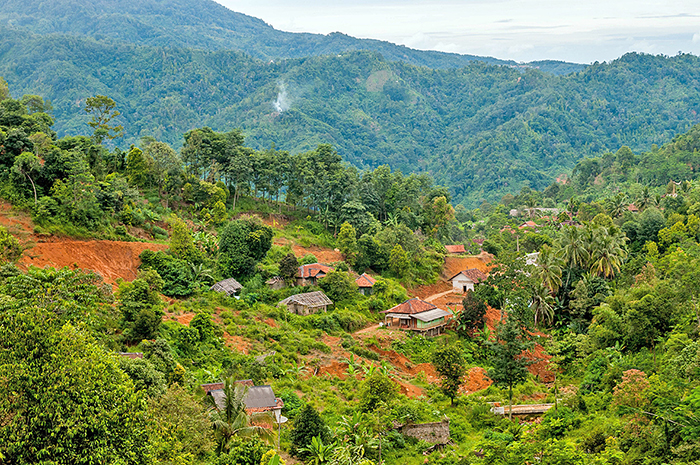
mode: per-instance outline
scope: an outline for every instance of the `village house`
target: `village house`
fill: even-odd
[[[271,412],[274,416],[276,423],[280,423],[282,418],[281,413],[284,403],[281,398],[276,398],[270,385],[255,386],[252,380],[242,380],[235,383],[247,387],[243,401],[245,405],[247,414]],[[225,408],[224,382],[200,385],[206,394],[212,396],[217,408],[221,410]]]
[[[429,337],[435,336],[444,333],[448,320],[452,313],[441,309],[431,303],[422,300],[418,298],[412,298],[388,310],[383,311],[385,314],[385,324],[387,327],[407,330]]]
[[[303,265],[298,268],[296,279],[296,286],[318,285],[318,280],[326,276],[329,272],[334,271],[334,268],[318,263],[311,264]]]
[[[359,291],[362,295],[368,296],[372,294],[374,284],[376,283],[376,280],[369,275],[364,273],[358,277],[355,281],[358,287]]]
[[[456,245],[445,245],[446,251],[450,254],[466,254],[467,252],[463,244],[458,244]]]
[[[450,280],[452,283],[454,292],[465,293],[469,290],[474,291],[474,286],[485,280],[487,277],[483,272],[476,268],[472,268],[460,272],[453,276]]]
[[[289,312],[301,315],[308,315],[313,313],[317,313],[321,311],[326,312],[328,306],[334,303],[321,291],[316,291],[314,292],[305,293],[293,295],[279,302],[277,306],[286,306]]]
[[[233,296],[240,291],[243,287],[238,281],[233,278],[229,278],[221,281],[217,283],[210,287],[210,290],[221,293],[225,293],[229,296]]]

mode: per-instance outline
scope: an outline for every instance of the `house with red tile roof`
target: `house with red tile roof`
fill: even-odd
[[[298,268],[296,276],[296,286],[318,285],[318,280],[326,276],[329,272],[334,271],[334,268],[318,263],[311,264],[303,265]]]
[[[366,273],[361,274],[355,281],[358,287],[360,293],[367,296],[372,294],[372,290],[376,280]]]
[[[412,298],[396,306],[382,312],[385,314],[385,325],[390,328],[396,328],[411,331],[427,337],[431,337],[444,333],[447,324],[453,313],[441,309],[429,302],[416,298]]]
[[[445,245],[445,247],[448,253],[453,254],[463,254],[467,253],[467,252],[463,244],[458,244],[456,245]]]
[[[478,269],[474,268],[459,272],[450,279],[453,285],[453,292],[465,293],[469,290],[474,291],[474,286],[487,279],[487,275]]]

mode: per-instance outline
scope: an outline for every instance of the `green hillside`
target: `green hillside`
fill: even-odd
[[[363,169],[387,163],[405,172],[428,172],[452,189],[455,200],[472,206],[484,199],[495,199],[523,185],[544,189],[555,176],[572,168],[578,160],[627,145],[636,151],[647,150],[653,143],[661,144],[700,121],[700,69],[698,57],[687,55],[668,57],[629,54],[611,63],[592,65],[582,72],[566,76],[555,76],[530,69],[525,71],[479,63],[456,69],[434,70],[386,60],[373,52],[355,52],[340,56],[303,58],[272,63],[259,61],[240,52],[148,47],[58,35],[40,36],[19,30],[3,29],[0,40],[0,71],[16,94],[41,94],[52,100],[59,135],[84,133],[87,117],[82,110],[86,96],[101,94],[112,96],[122,113],[127,137],[118,143],[124,146],[147,134],[179,147],[184,131],[205,125],[223,131],[241,127],[251,147],[267,148],[271,145],[294,152],[309,150],[321,143],[333,143],[345,160]],[[277,111],[273,103],[286,91],[283,112]]]
[[[515,61],[459,54],[416,50],[384,41],[354,38],[341,33],[328,34],[292,33],[277,30],[259,19],[232,11],[211,0],[99,0],[95,1],[79,0],[29,1],[5,0],[0,3],[0,23],[22,28],[40,34],[56,33],[112,39],[142,45],[193,48],[209,50],[239,50],[257,58],[266,60],[337,54],[348,51],[369,50],[380,52],[386,59],[435,68],[463,66],[475,60],[506,65],[515,65]],[[558,73],[582,69],[582,65],[558,62],[533,64]]]

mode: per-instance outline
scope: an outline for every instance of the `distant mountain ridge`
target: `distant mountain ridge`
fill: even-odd
[[[53,0],[49,2],[42,0],[0,0],[0,23],[26,29],[36,34],[56,33],[114,39],[141,45],[186,48],[197,48],[205,50],[240,50],[258,59],[271,60],[336,54],[351,51],[366,50],[379,52],[388,60],[435,68],[462,67],[474,61],[510,66],[533,67],[556,74],[565,74],[583,69],[584,65],[554,61],[537,62],[531,65],[493,58],[442,52],[417,50],[383,41],[368,39],[358,39],[338,32],[329,34],[291,33],[277,30],[260,19],[232,11],[212,0]]]

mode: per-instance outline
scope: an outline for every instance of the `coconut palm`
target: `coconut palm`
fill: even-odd
[[[566,226],[562,228],[561,235],[558,242],[559,254],[567,266],[568,270],[566,284],[566,289],[568,286],[572,269],[576,267],[583,267],[589,258],[589,253],[586,244],[585,236],[579,227],[572,226]]]
[[[537,267],[535,271],[535,275],[542,284],[548,288],[551,294],[555,294],[561,285],[562,283],[562,271],[561,260],[548,245],[543,245],[537,258]]]
[[[217,444],[219,451],[228,451],[232,440],[237,437],[245,438],[258,437],[271,443],[273,438],[273,429],[259,425],[263,424],[272,425],[275,419],[268,412],[247,414],[244,400],[247,392],[247,387],[230,378],[225,381],[223,391],[223,405],[217,404],[213,396],[206,396],[207,400],[213,408],[211,415]]]
[[[591,242],[590,271],[606,278],[612,278],[617,273],[619,273],[622,264],[627,255],[624,246],[625,237],[620,235],[611,234],[607,228],[602,227],[592,228]]]
[[[540,323],[550,323],[553,321],[555,300],[550,293],[548,288],[542,283],[536,287],[532,297],[532,305],[535,327]]]

